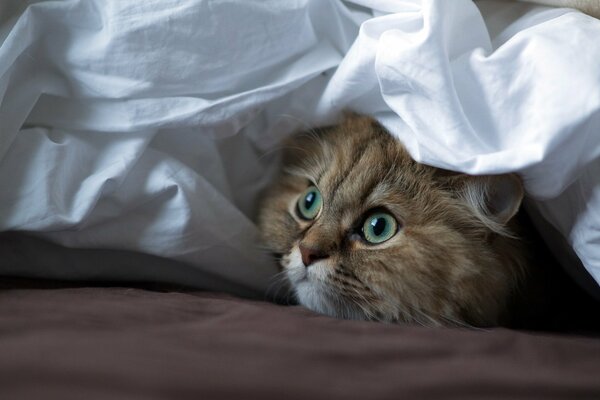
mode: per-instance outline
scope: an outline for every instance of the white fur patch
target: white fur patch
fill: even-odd
[[[332,272],[335,266],[331,259],[320,260],[310,265],[308,268],[304,266],[299,248],[296,244],[290,253],[282,259],[282,266],[286,269],[288,278],[294,289],[298,301],[307,308],[316,312],[336,317],[348,319],[365,319],[365,315],[360,310],[360,308],[348,302],[328,284],[329,276]]]

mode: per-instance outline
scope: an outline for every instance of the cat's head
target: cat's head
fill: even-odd
[[[371,118],[351,114],[339,125],[298,135],[287,144],[282,174],[264,196],[259,219],[263,241],[272,252],[281,256],[280,262],[299,302],[313,311],[344,318],[418,322],[426,324],[464,324],[488,325],[498,323],[504,312],[507,300],[516,286],[524,265],[524,257],[517,240],[510,236],[508,224],[521,204],[523,192],[520,180],[514,175],[476,177],[457,174],[416,163],[400,143]]]

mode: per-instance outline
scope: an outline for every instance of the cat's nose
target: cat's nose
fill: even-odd
[[[300,243],[299,248],[303,264],[307,267],[309,266],[318,260],[327,258],[330,256],[323,251],[319,249],[314,248],[305,246]]]

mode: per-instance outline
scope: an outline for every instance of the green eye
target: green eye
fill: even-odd
[[[363,225],[362,230],[364,238],[367,242],[374,244],[378,244],[386,241],[393,237],[397,231],[397,227],[398,225],[394,217],[387,213],[381,212],[375,213],[367,217]]]
[[[320,192],[315,186],[311,186],[303,192],[298,201],[297,206],[298,213],[300,217],[307,220],[311,220],[315,218],[318,214],[322,207],[322,197]]]

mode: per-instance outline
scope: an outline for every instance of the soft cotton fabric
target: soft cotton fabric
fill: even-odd
[[[258,245],[254,218],[261,191],[278,165],[274,152],[282,139],[299,129],[333,122],[343,108],[373,115],[406,145],[414,158],[423,163],[474,174],[517,172],[523,176],[532,207],[557,232],[556,239],[575,252],[590,275],[600,282],[600,162],[600,22],[579,12],[503,2],[457,0],[255,1],[96,0],[31,1],[27,4],[13,0],[0,7],[0,230],[29,230],[71,247],[97,247],[136,250],[183,261],[198,269],[258,291],[265,290],[275,269]]]
[[[128,400],[133,399],[173,400],[237,400],[242,399],[285,400],[444,399],[479,400],[483,398],[521,400],[597,399],[600,395],[598,369],[599,339],[564,334],[536,334],[504,329],[485,330],[443,329],[336,319],[315,314],[301,307],[283,307],[264,302],[244,300],[215,293],[199,292],[153,291],[129,288],[85,287],[63,288],[0,281],[0,384],[3,399],[17,400],[44,399]]]

